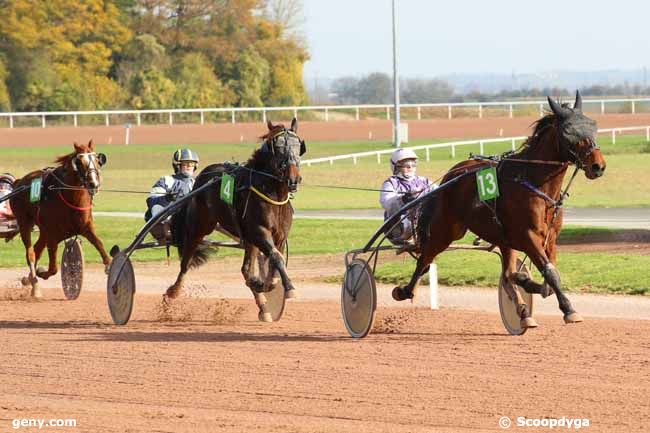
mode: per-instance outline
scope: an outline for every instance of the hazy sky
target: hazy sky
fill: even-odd
[[[398,38],[400,75],[411,77],[430,77],[451,73],[493,72],[506,73],[544,72],[554,70],[570,70],[639,69],[650,65],[650,1],[646,0],[547,0],[541,1],[519,0],[444,0],[398,0]],[[360,75],[375,71],[392,72],[391,0],[304,0],[305,23],[303,29],[311,57],[305,66],[305,76],[334,78],[346,75]]]

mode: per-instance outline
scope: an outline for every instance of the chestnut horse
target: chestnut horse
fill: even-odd
[[[202,238],[216,230],[225,233],[240,241],[245,250],[244,258],[241,270],[246,284],[254,295],[259,308],[259,320],[272,321],[270,313],[264,308],[265,298],[261,293],[273,290],[277,273],[281,277],[286,299],[295,296],[295,290],[287,274],[281,249],[287,238],[292,224],[293,210],[289,200],[289,194],[295,192],[301,180],[299,169],[300,158],[306,150],[305,142],[297,135],[297,121],[294,117],[290,130],[279,124],[275,125],[268,121],[268,132],[262,137],[263,141],[261,148],[255,151],[246,164],[215,164],[208,166],[198,175],[194,186],[195,190],[208,182],[214,183],[190,199],[172,218],[172,233],[181,257],[180,271],[176,281],[167,291],[164,298],[165,302],[178,296],[182,289],[183,279],[189,268],[199,266],[207,260],[208,248],[201,245]],[[234,194],[232,206],[220,199],[222,177],[225,173],[234,177]],[[270,267],[264,282],[256,274],[256,265],[260,251],[265,255],[260,259],[260,268]]]
[[[32,203],[29,190],[17,195],[9,200],[18,224],[20,234],[26,250],[26,258],[30,274],[22,280],[24,285],[31,285],[31,296],[38,298],[42,297],[37,282],[37,277],[47,279],[58,272],[57,257],[58,244],[63,240],[78,235],[84,236],[98,250],[106,267],[110,264],[110,259],[95,231],[92,214],[92,198],[101,185],[100,168],[106,161],[105,155],[95,153],[92,140],[86,145],[74,143],[74,152],[56,159],[57,167],[30,172],[15,183],[15,188],[25,185],[30,185],[35,178],[42,178],[40,200]],[[45,247],[48,249],[49,264],[48,269],[36,266]],[[35,224],[39,229],[39,237],[36,243],[32,245],[31,234]]]
[[[420,252],[415,271],[407,285],[393,289],[393,296],[397,301],[412,298],[421,277],[427,271],[431,261],[454,241],[462,238],[468,230],[485,240],[498,246],[502,254],[506,289],[510,298],[516,303],[522,327],[537,327],[526,305],[514,286],[518,285],[528,292],[548,296],[553,291],[556,295],[566,324],[583,321],[562,291],[559,272],[556,268],[556,240],[562,226],[561,187],[568,167],[572,164],[583,170],[588,179],[596,179],[604,174],[606,163],[595,141],[596,123],[583,114],[581,97],[577,92],[574,109],[548,98],[552,112],[536,122],[534,131],[517,153],[506,154],[498,162],[486,159],[470,159],[457,164],[443,177],[443,183],[483,166],[496,166],[500,197],[483,202],[479,200],[475,176],[467,175],[449,187],[423,200],[419,213],[417,232]],[[544,278],[544,285],[534,282],[525,274],[516,269],[516,249],[528,255]]]

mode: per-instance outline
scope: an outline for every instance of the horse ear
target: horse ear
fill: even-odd
[[[92,151],[94,150],[94,144],[92,139],[90,139],[88,143],[88,149]]]
[[[579,90],[577,90],[576,93],[576,99],[574,105],[574,110],[577,110],[582,111],[582,98],[579,92]]]
[[[75,141],[73,144],[74,148],[77,154],[78,153],[82,153],[83,151],[83,147],[81,146]]]
[[[553,113],[559,117],[563,118],[567,117],[567,113],[565,108],[564,108],[550,97],[547,97],[549,104],[550,107]]]
[[[290,130],[294,132],[295,133],[297,133],[298,127],[298,121],[296,117],[295,116],[292,120]]]
[[[270,132],[273,128],[273,125],[271,121],[269,120],[267,120],[267,127]]]
[[[301,140],[300,143],[300,152],[299,156],[302,156],[306,151],[306,145],[304,140]]]

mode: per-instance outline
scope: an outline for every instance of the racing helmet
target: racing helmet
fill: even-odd
[[[404,160],[411,159],[418,160],[417,154],[413,150],[406,148],[399,148],[393,152],[391,156],[390,161],[391,170],[394,175],[398,173],[399,169],[399,163]]]
[[[191,162],[195,163],[196,167],[198,167],[199,159],[198,155],[190,149],[177,149],[174,153],[172,157],[172,166],[175,174],[179,173],[181,162]]]

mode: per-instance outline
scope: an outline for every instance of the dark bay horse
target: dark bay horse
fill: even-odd
[[[42,178],[40,200],[32,204],[29,190],[10,199],[10,203],[18,223],[20,235],[26,250],[26,258],[30,274],[22,280],[24,285],[31,285],[31,296],[38,298],[42,297],[37,282],[37,277],[47,279],[58,272],[57,257],[58,244],[63,240],[78,235],[84,236],[98,250],[106,267],[110,264],[110,259],[95,231],[92,214],[92,198],[101,185],[100,167],[106,163],[105,155],[95,153],[92,139],[87,145],[74,143],[74,152],[55,159],[58,167],[31,172],[15,182],[15,188],[25,185],[31,185],[33,179]],[[49,264],[47,269],[36,266],[45,247],[48,249]],[[31,233],[35,224],[39,229],[39,237],[36,243],[32,245]]]
[[[503,257],[503,267],[508,295],[516,303],[522,327],[535,327],[536,323],[514,285],[518,285],[528,292],[546,296],[555,293],[566,324],[583,321],[561,289],[560,275],[556,267],[556,240],[562,225],[562,210],[559,202],[563,180],[568,168],[572,164],[583,170],[588,179],[596,179],[604,174],[606,163],[595,141],[596,123],[582,113],[582,100],[578,92],[573,109],[548,98],[552,112],[536,122],[533,134],[526,141],[519,152],[505,156],[498,162],[482,159],[471,159],[457,164],[443,177],[443,183],[482,166],[496,166],[500,197],[483,202],[479,200],[476,176],[468,175],[446,189],[425,199],[420,207],[417,230],[420,252],[415,271],[407,285],[393,289],[393,296],[397,301],[412,298],[421,277],[427,271],[431,261],[454,241],[462,238],[468,230],[499,247]],[[544,278],[544,285],[534,282],[516,268],[516,249],[528,255]]]
[[[241,270],[247,285],[253,293],[260,309],[259,318],[263,321],[271,321],[271,314],[264,309],[265,299],[263,293],[272,290],[279,273],[287,298],[295,296],[295,290],[287,274],[281,249],[287,238],[292,224],[293,210],[289,200],[289,194],[295,192],[301,180],[299,169],[300,158],[306,150],[305,142],[297,135],[298,121],[294,118],[289,129],[279,124],[267,123],[268,131],[263,137],[263,144],[244,165],[228,164],[213,164],[208,166],[198,175],[194,186],[195,190],[208,182],[215,182],[193,197],[172,218],[173,236],[181,257],[180,271],[176,281],[167,291],[164,297],[165,302],[178,296],[182,289],[183,279],[189,268],[201,265],[206,261],[208,250],[200,244],[204,237],[216,230],[238,239],[246,251]],[[234,177],[234,194],[232,206],[220,199],[223,177],[226,173]],[[260,268],[269,269],[264,282],[256,274],[259,251],[265,256],[260,259]]]

